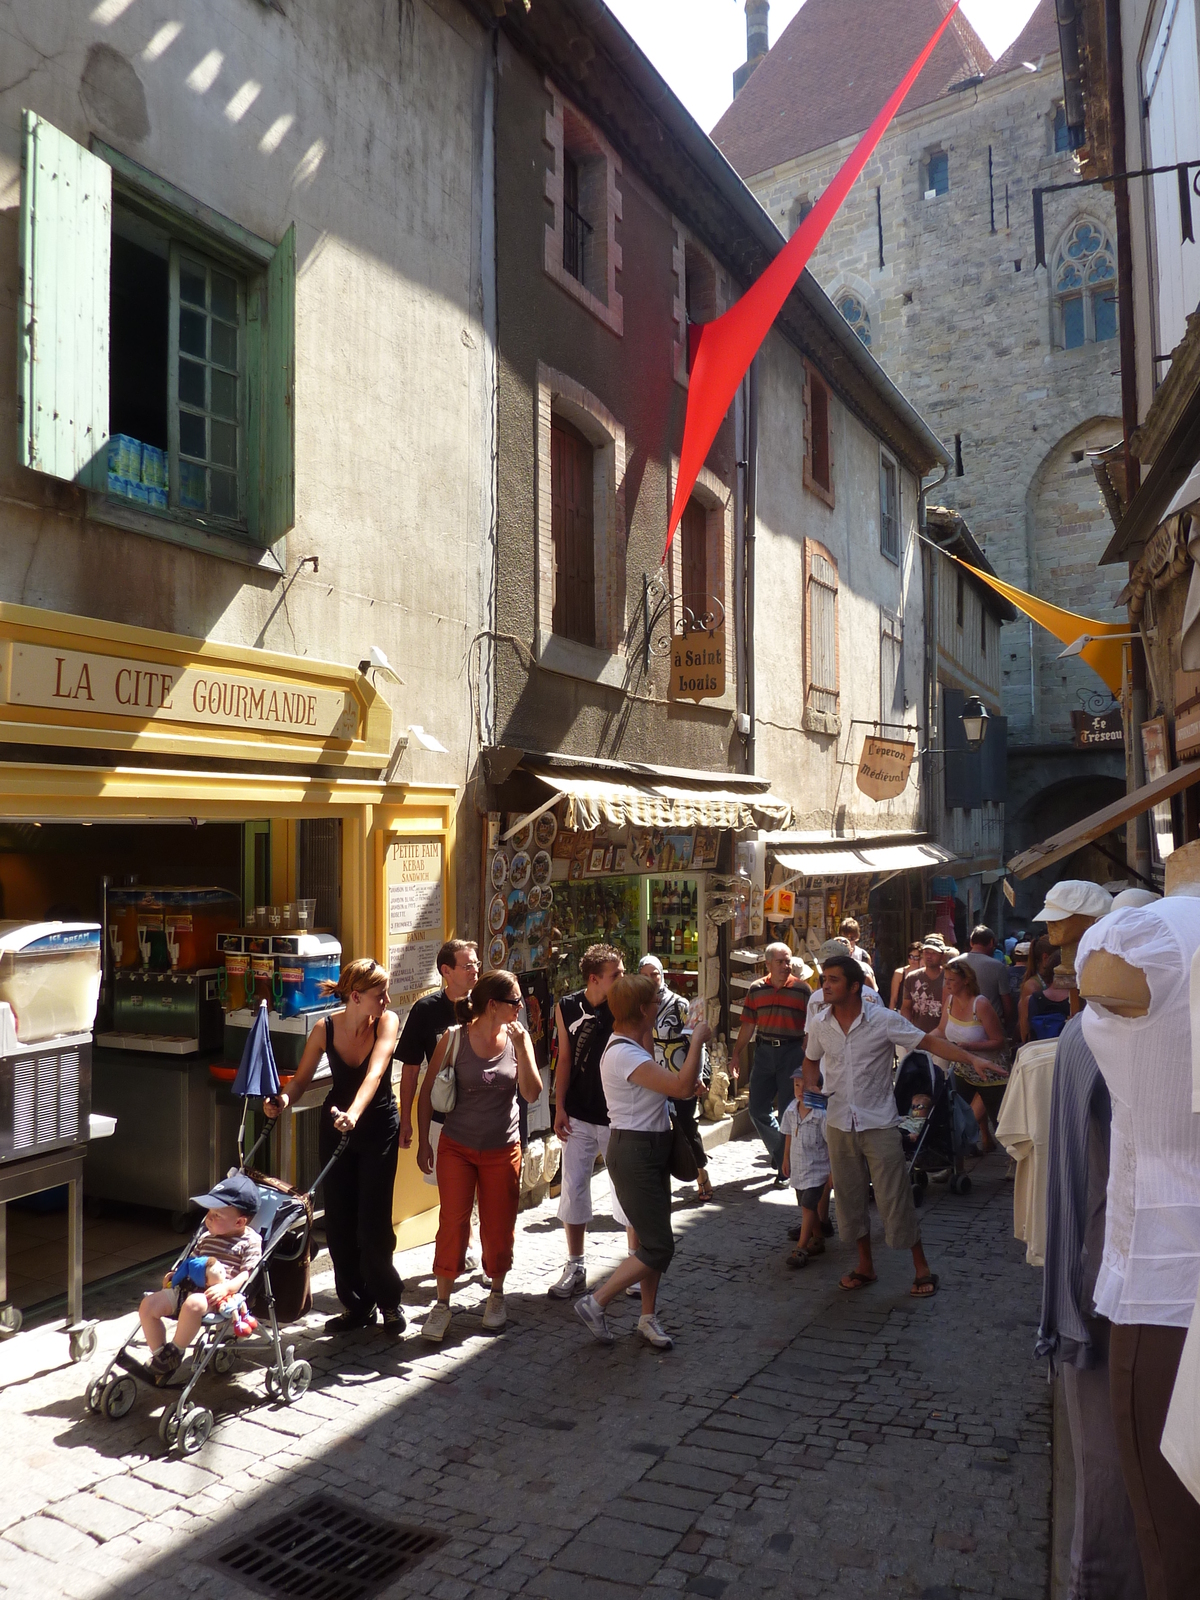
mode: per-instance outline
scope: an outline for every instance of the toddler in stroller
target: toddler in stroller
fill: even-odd
[[[968,1193],[972,1182],[965,1172],[965,1141],[956,1114],[959,1101],[954,1088],[953,1073],[941,1070],[924,1049],[908,1053],[899,1065],[894,1086],[894,1097],[900,1120],[901,1136],[913,1191],[914,1204],[919,1205],[932,1173],[950,1172],[950,1189],[956,1193]]]
[[[346,1145],[345,1137],[306,1194],[294,1193],[287,1184],[246,1171],[235,1171],[195,1202],[210,1207],[203,1223],[163,1285],[143,1298],[138,1321],[153,1356],[148,1364],[131,1351],[138,1329],[133,1329],[101,1374],[90,1383],[84,1400],[89,1410],[114,1420],[125,1415],[135,1403],[138,1380],[161,1388],[182,1365],[185,1349],[191,1362],[182,1386],[171,1388],[158,1428],[164,1443],[186,1455],[200,1450],[215,1425],[213,1411],[192,1401],[194,1388],[210,1367],[220,1375],[232,1371],[240,1349],[266,1350],[265,1387],[268,1397],[289,1405],[305,1393],[312,1379],[312,1366],[281,1341],[280,1324],[298,1320],[310,1310],[309,1259],[314,1193]],[[226,1275],[210,1284],[206,1262],[204,1290],[192,1287],[200,1256],[219,1258]],[[181,1354],[154,1362],[167,1345],[163,1317],[177,1319],[172,1344]],[[261,1338],[247,1337],[244,1304],[259,1321]],[[237,1219],[219,1218],[214,1229],[214,1209],[237,1211]],[[230,1261],[231,1243],[239,1244]]]
[[[216,1184],[210,1193],[192,1198],[192,1204],[206,1209],[204,1225],[188,1253],[164,1279],[162,1288],[143,1297],[139,1309],[139,1319],[151,1357],[148,1368],[158,1383],[165,1382],[177,1371],[206,1314],[219,1310],[228,1303],[231,1316],[237,1316],[244,1305],[243,1291],[263,1256],[261,1235],[250,1225],[260,1207],[259,1189],[247,1175],[235,1173]],[[174,1317],[176,1324],[173,1338],[167,1341],[163,1317]]]

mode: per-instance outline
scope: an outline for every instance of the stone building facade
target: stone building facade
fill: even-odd
[[[955,461],[934,498],[964,516],[998,575],[1015,585],[1096,620],[1120,621],[1114,603],[1121,576],[1096,565],[1111,530],[1088,456],[1121,437],[1112,199],[1100,188],[1046,196],[1046,269],[1034,265],[1031,190],[1072,180],[1053,0],[1043,0],[1020,37],[996,63],[965,24],[950,31],[822,240],[810,268],[888,374],[924,415]],[[849,8],[827,0],[808,0],[713,132],[714,138],[781,229],[790,233],[841,165],[867,123],[865,93],[878,106],[941,19],[935,3],[872,7],[872,27],[882,36],[878,84],[845,83],[846,113],[835,100],[805,116],[791,111],[813,77],[813,94],[830,96],[841,74],[862,76],[842,55]],[[1097,782],[1119,784],[1121,758],[1074,750],[1070,713],[1109,698],[1090,669],[1077,660],[1058,660],[1059,642],[1021,616],[1002,628],[1001,698],[1009,730],[1008,848],[1020,848],[1049,805],[1064,823],[1094,807]]]

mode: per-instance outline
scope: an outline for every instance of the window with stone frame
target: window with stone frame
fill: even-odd
[[[621,161],[600,131],[547,81],[552,106],[546,114],[544,137],[551,155],[545,173],[545,196],[553,209],[553,220],[545,229],[544,269],[550,277],[618,335],[623,334],[623,299],[616,285],[622,266],[622,252],[615,231],[623,211],[618,179]]]
[[[1055,253],[1052,277],[1053,301],[1053,343],[1058,349],[1068,350],[1116,338],[1118,330],[1117,312],[1116,256],[1110,236],[1100,223],[1085,217],[1075,221],[1067,231]]]
[[[804,682],[805,700],[801,725],[808,731],[835,735],[840,732],[840,657],[838,631],[838,564],[827,548],[807,537],[804,542],[805,568],[804,635]]]
[[[949,190],[949,174],[948,153],[943,150],[933,150],[926,155],[922,163],[923,190],[926,200],[946,195]]]
[[[833,472],[834,468],[831,420],[832,398],[829,387],[811,364],[806,361],[804,395],[804,445],[803,484],[831,508],[835,504]]]
[[[786,215],[788,236],[792,236],[812,210],[814,203],[806,196],[798,196],[792,202]]]
[[[600,401],[573,378],[537,364],[537,472],[536,485],[538,550],[536,596],[538,658],[547,668],[620,686],[623,670],[614,661],[623,651],[625,628],[625,429]]]
[[[728,281],[708,249],[689,232],[679,220],[673,217],[672,271],[675,284],[672,313],[675,329],[673,344],[673,371],[676,380],[686,388],[690,366],[690,327],[716,320],[728,309],[729,291]]]
[[[880,551],[890,561],[899,564],[901,547],[899,473],[896,461],[881,450],[880,455]]]
[[[1070,135],[1065,107],[1061,102],[1054,109],[1052,120],[1052,148],[1055,154],[1069,153],[1071,148]]]
[[[847,289],[840,292],[835,299],[835,305],[844,319],[851,327],[865,347],[871,348],[872,338],[870,314],[862,297],[852,290]]]

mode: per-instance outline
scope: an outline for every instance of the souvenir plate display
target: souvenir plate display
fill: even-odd
[[[507,957],[508,947],[506,940],[502,934],[492,939],[488,947],[488,964],[491,969],[503,968]]]
[[[513,851],[527,851],[532,842],[534,834],[534,823],[528,823],[517,831],[508,842]],[[511,827],[518,817],[514,816],[506,818],[506,827]]]
[[[505,898],[502,894],[497,893],[491,899],[488,910],[488,929],[491,934],[501,933],[507,919],[507,906]]]
[[[529,884],[532,871],[532,863],[527,851],[521,850],[513,857],[509,871],[509,880],[514,889],[524,890]]]
[[[528,909],[531,913],[539,911],[543,903],[543,890],[539,883],[535,881],[528,891],[527,896]],[[535,877],[536,875],[536,862],[535,864]]]
[[[502,888],[508,880],[509,863],[507,855],[502,851],[497,851],[492,859],[490,871],[490,879],[493,888],[497,890]]]
[[[548,851],[543,849],[536,854],[532,863],[532,874],[535,885],[540,886],[547,884],[550,879],[552,864]]]
[[[544,813],[534,822],[534,841],[538,849],[544,851],[550,849],[558,832],[558,821],[552,810]]]

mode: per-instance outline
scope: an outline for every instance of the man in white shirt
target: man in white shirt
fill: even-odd
[[[945,1058],[976,1065],[976,1058],[960,1046],[922,1030],[884,1005],[863,1005],[864,972],[852,957],[832,955],[823,965],[822,991],[828,1008],[810,1014],[805,1046],[804,1089],[818,1091],[823,1076],[828,1099],[826,1128],[840,1239],[857,1245],[858,1265],[839,1281],[842,1289],[857,1290],[875,1281],[867,1193],[872,1183],[888,1246],[911,1250],[916,1275],[910,1294],[919,1298],[934,1295],[939,1283],[924,1254],[905,1162],[892,1084],[896,1048],[936,1050]]]

